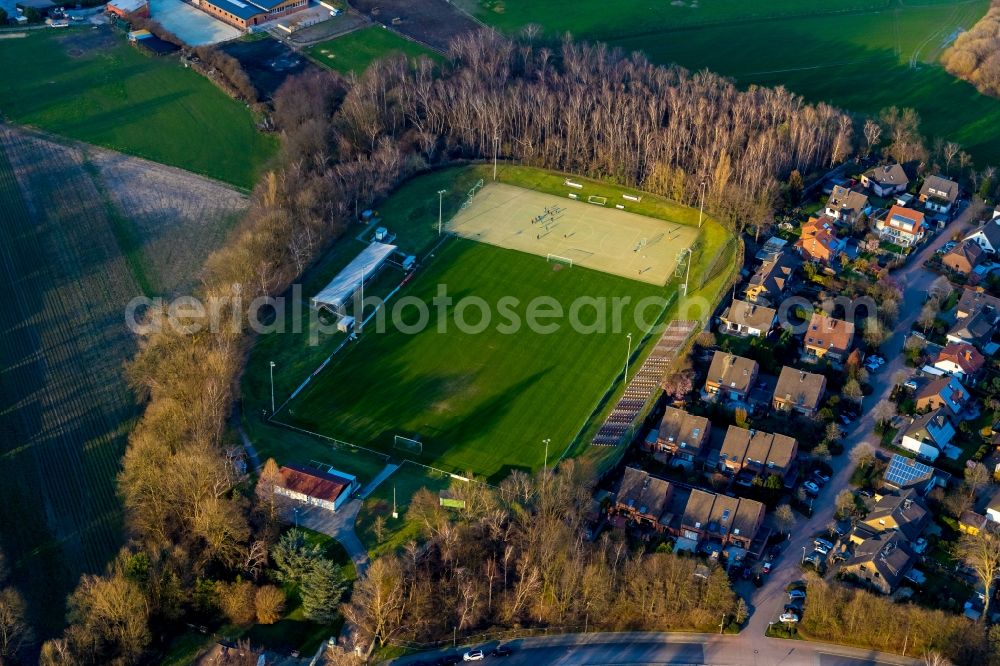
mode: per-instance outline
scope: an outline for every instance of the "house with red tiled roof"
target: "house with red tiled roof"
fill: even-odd
[[[924,212],[903,207],[895,204],[883,219],[876,221],[876,231],[881,239],[903,247],[912,247],[922,241],[925,236],[927,229]]]
[[[803,342],[804,356],[809,359],[820,359],[827,358],[837,362],[843,361],[850,352],[855,337],[855,327],[853,323],[826,316],[818,312],[814,312],[804,337]]]
[[[973,383],[985,365],[985,358],[975,347],[967,343],[951,343],[942,348],[933,364],[935,368],[969,383]]]
[[[843,250],[845,246],[845,242],[837,237],[834,222],[831,218],[824,216],[820,218],[812,217],[802,225],[800,239],[795,243],[795,247],[804,260],[829,264],[833,262]]]
[[[275,493],[303,503],[308,504],[332,511],[336,511],[347,501],[359,487],[357,477],[331,470],[327,471],[291,464],[279,468],[279,480],[274,489]]]

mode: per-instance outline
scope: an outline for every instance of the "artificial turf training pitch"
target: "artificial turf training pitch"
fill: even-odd
[[[547,257],[566,259],[577,265],[657,285],[665,285],[677,266],[680,253],[692,245],[698,234],[697,229],[628,212],[629,201],[600,198],[601,204],[557,196],[501,183],[490,183],[477,192],[448,224],[448,230],[457,235],[489,244]]]
[[[457,237],[449,239],[431,255],[395,299],[428,304],[431,321],[417,332],[405,332],[389,318],[383,331],[370,321],[358,341],[350,343],[275,419],[320,434],[461,473],[469,471],[498,481],[515,469],[533,470],[542,467],[545,439],[550,439],[549,464],[555,461],[579,433],[612,383],[620,378],[629,351],[635,353],[642,335],[656,323],[675,287],[645,282],[634,267],[642,253],[632,252],[638,236],[664,234],[664,242],[650,246],[659,253],[652,273],[665,282],[672,270],[677,248],[668,240],[678,224],[577,202],[514,187],[491,185],[481,190],[459,215],[454,228],[468,228],[474,218],[496,245]],[[560,254],[566,248],[540,248],[537,255],[497,246],[503,242],[514,245],[497,230],[489,234],[484,220],[491,216],[501,227],[508,214],[530,229],[529,212],[548,208],[575,209],[560,220],[587,239],[594,252],[592,262],[630,277],[545,260],[549,250]],[[527,326],[528,304],[541,296],[568,316],[544,321],[552,331]],[[461,330],[456,322],[458,305],[467,297],[482,299],[491,315],[485,322],[480,306],[466,308],[461,319],[474,330]],[[442,318],[434,300],[444,288],[455,304]],[[421,441],[421,452],[395,448],[397,435]],[[417,307],[404,307],[397,314],[407,327],[420,318]],[[519,204],[506,210],[496,207],[496,199],[514,191]],[[513,326],[497,305],[504,298],[521,325]],[[697,238],[697,228],[681,227],[686,244]],[[635,307],[646,297],[659,297],[643,306],[638,322]],[[578,325],[572,325],[569,313],[575,306]],[[615,257],[633,264],[619,270]],[[390,312],[398,305],[390,300],[387,307]]]

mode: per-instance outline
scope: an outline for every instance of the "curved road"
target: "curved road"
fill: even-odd
[[[766,638],[745,633],[738,635],[659,633],[598,633],[519,639],[504,643],[514,649],[514,655],[504,658],[486,658],[485,662],[505,666],[654,665],[785,666],[915,666],[920,663],[912,659],[837,645]],[[461,655],[469,646],[395,659],[391,664],[406,665],[429,663],[446,654]],[[497,645],[496,641],[474,646],[488,651]]]

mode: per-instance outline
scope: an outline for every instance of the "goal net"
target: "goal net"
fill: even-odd
[[[569,267],[573,267],[573,260],[570,258],[557,255],[549,253],[547,256],[547,262],[552,263],[559,263],[567,265]]]
[[[422,454],[422,443],[418,440],[398,435],[396,435],[394,439],[394,449],[401,450],[416,454]]]
[[[605,206],[607,202],[607,198],[602,196],[591,195],[587,197],[587,202],[592,204]]]

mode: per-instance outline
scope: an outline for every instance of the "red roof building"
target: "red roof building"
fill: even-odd
[[[298,465],[288,465],[280,468],[279,473],[281,480],[274,492],[295,500],[335,511],[349,499],[358,486],[357,477],[332,471],[327,472]]]
[[[935,367],[949,374],[960,378],[973,379],[982,369],[985,363],[985,358],[975,347],[967,343],[951,343],[942,348],[934,364]]]

